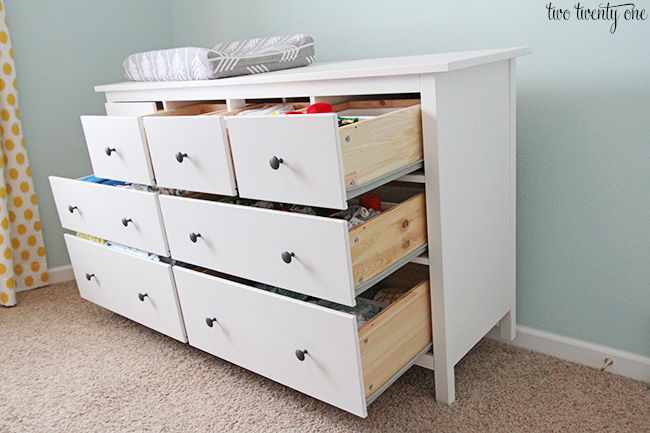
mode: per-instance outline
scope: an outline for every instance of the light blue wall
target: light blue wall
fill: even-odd
[[[218,42],[278,34],[307,33],[315,37],[317,61],[327,61],[527,45],[533,46],[533,55],[518,60],[518,324],[650,356],[650,56],[648,52],[650,21],[620,22],[614,35],[609,33],[610,22],[548,21],[544,1],[503,0],[494,2],[460,1],[372,0],[307,2],[303,0],[247,1],[173,0],[174,46],[208,46]],[[559,6],[572,8],[575,2],[556,1]],[[581,3],[595,8],[601,2],[595,0]],[[637,2],[639,7],[650,7],[647,2]]]
[[[103,114],[105,97],[92,91],[94,85],[124,80],[121,65],[122,59],[135,52],[152,49],[166,48],[172,45],[172,12],[170,0],[113,0],[109,1],[89,0],[4,0],[16,64],[19,105],[28,154],[38,199],[48,262],[50,268],[70,264],[47,177],[51,175],[78,177],[92,172],[79,119],[80,114]]]

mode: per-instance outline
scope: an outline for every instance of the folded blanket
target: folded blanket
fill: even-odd
[[[212,79],[259,73],[304,66],[314,62],[314,41],[310,36],[302,34],[260,38],[217,44],[209,48],[189,47],[151,51],[133,54],[126,58],[123,63],[126,77],[134,81],[179,81]]]

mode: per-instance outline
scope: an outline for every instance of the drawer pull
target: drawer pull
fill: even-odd
[[[283,261],[288,264],[291,263],[292,259],[295,255],[295,253],[293,252],[283,251],[281,255]]]
[[[145,298],[149,296],[148,295],[147,293],[142,294],[144,293],[138,293],[138,297],[141,302],[144,302]]]
[[[71,213],[75,213],[73,212],[79,208],[76,206],[68,205],[68,211]]]
[[[277,170],[282,162],[283,164],[283,159],[281,158],[277,158],[276,156],[272,156],[269,160],[269,163],[271,167],[273,170]]]
[[[89,282],[94,276],[95,278],[95,274],[86,273],[85,276],[85,277]]]
[[[211,318],[207,317],[205,320],[208,327],[212,328],[215,321],[216,323],[217,321],[217,319],[215,318]]]
[[[127,227],[130,222],[131,224],[132,220],[133,219],[122,218],[121,223],[122,221],[123,226]]]
[[[184,159],[184,158],[188,157],[187,153],[181,153],[180,151],[175,154],[175,156],[176,160],[180,163],[182,163]]]
[[[104,150],[105,150],[105,152],[109,157],[114,152],[116,152],[116,150],[115,148],[111,148],[107,146]]]
[[[298,360],[300,361],[304,361],[305,359],[305,355],[309,353],[308,352],[305,348],[305,350],[296,349],[295,354]]]
[[[189,235],[190,240],[194,243],[196,243],[198,238],[202,236],[200,235],[202,234],[198,233],[191,232]]]

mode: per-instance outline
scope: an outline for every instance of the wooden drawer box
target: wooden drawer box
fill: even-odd
[[[387,100],[383,101],[358,101],[334,106],[335,110],[352,117],[368,114],[381,114],[375,117],[339,127],[336,114],[311,114],[229,118],[227,122],[240,196],[249,198],[339,209],[347,208],[347,200],[374,187],[373,183],[391,180],[390,176],[396,177],[418,168],[423,158],[420,106],[418,100]]]
[[[377,216],[349,230],[345,220],[186,198],[167,196],[160,196],[160,203],[172,257],[178,260],[347,305],[354,305],[355,296],[388,273],[403,265],[426,248],[426,225],[424,193],[409,193],[402,202]]]
[[[163,228],[157,193],[139,191],[94,183],[50,176],[50,183],[62,227],[151,252],[164,256],[170,255],[166,235]]]
[[[162,122],[169,121],[175,116],[194,116],[206,113],[225,109],[225,105],[217,104],[206,104],[159,112],[145,116],[81,116],[81,121],[93,170],[96,176],[111,179],[148,185],[156,185],[143,125],[143,119],[150,116],[164,118]],[[189,141],[194,139],[194,131],[190,128],[184,130]],[[217,117],[211,126],[221,128]],[[221,132],[218,128],[213,137],[218,140]]]
[[[79,290],[83,298],[182,342],[187,342],[176,290],[170,265],[144,258],[70,235],[66,233],[65,239]]]
[[[240,283],[178,267],[173,268],[190,345],[362,417],[367,415],[366,406],[408,368],[417,357],[431,345],[432,338],[429,289],[426,266],[408,265],[384,283],[391,287],[412,288],[409,292],[359,328],[356,316],[254,288]]]

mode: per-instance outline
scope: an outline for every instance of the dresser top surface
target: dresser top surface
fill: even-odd
[[[447,72],[480,65],[509,59],[532,53],[531,47],[517,47],[511,48],[432,54],[399,57],[316,63],[305,67],[275,71],[257,75],[249,75],[212,80],[153,82],[127,82],[95,86],[96,92],[125,92],[143,90],[213,87],[253,84],[265,84],[304,81],[310,81],[408,75]]]

